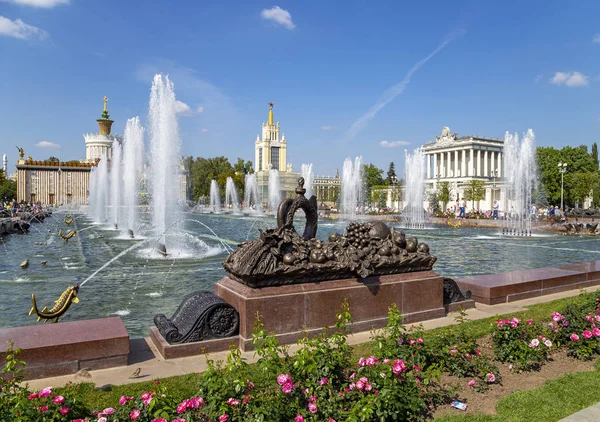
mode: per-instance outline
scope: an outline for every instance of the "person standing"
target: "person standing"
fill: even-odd
[[[460,205],[459,210],[460,208],[460,212],[459,217],[465,218],[465,210],[466,204],[464,198],[461,198]]]
[[[492,218],[496,220],[498,219],[499,205],[497,200],[494,200],[493,207],[493,216]]]

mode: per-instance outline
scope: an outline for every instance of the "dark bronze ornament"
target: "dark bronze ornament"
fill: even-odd
[[[219,297],[208,291],[197,291],[186,296],[176,311],[170,319],[161,313],[154,317],[154,322],[161,334],[169,344],[189,343],[204,340],[230,337],[236,335],[239,329],[239,314],[234,308]]]
[[[278,225],[277,229],[259,230],[259,239],[243,242],[238,249],[226,258],[223,265],[230,278],[254,288],[358,277],[364,278],[370,276],[384,275],[431,270],[437,258],[429,254],[429,247],[425,244],[419,243],[416,237],[406,238],[405,234],[390,228],[382,222],[370,223],[351,223],[346,227],[346,234],[332,233],[327,242],[316,239],[318,217],[316,199],[313,195],[309,200],[305,198],[304,179],[300,178],[295,198],[283,200],[278,209]],[[294,213],[299,209],[303,209],[307,219],[305,229],[302,236],[296,232],[293,223]]]
[[[455,280],[448,278],[444,278],[444,297],[443,301],[444,305],[457,302],[461,302],[467,300],[471,298],[471,290],[461,289],[459,287]]]

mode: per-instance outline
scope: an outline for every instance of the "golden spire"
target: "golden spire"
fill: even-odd
[[[268,118],[268,125],[272,126],[273,124],[274,126],[273,108],[274,104],[273,102],[269,102],[268,104],[270,108]]]

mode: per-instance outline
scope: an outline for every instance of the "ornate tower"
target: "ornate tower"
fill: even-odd
[[[255,142],[255,157],[254,168],[257,172],[270,170],[272,168],[284,172],[288,171],[287,160],[287,143],[284,135],[280,133],[280,129],[279,122],[275,123],[273,111],[274,102],[268,102],[269,108],[268,121],[262,125],[262,137],[258,135]]]
[[[93,162],[105,156],[108,160],[112,158],[112,145],[115,140],[121,142],[122,138],[120,136],[111,134],[111,128],[113,123],[107,110],[107,103],[108,99],[105,95],[103,98],[104,106],[100,119],[97,119],[99,130],[98,134],[85,134],[84,136],[86,144],[86,162]]]

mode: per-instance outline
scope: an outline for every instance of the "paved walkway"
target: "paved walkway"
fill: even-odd
[[[98,387],[127,384],[148,380],[205,371],[206,367],[206,359],[204,355],[168,360],[164,360],[153,345],[149,338],[131,340],[131,349],[128,366],[91,371],[87,377],[80,375],[72,375],[48,378],[28,381],[31,389],[40,389],[47,386],[59,387],[69,382],[93,382]],[[526,310],[526,306],[539,303],[547,302],[561,298],[579,295],[579,289],[555,294],[496,305],[477,304],[475,308],[467,311],[468,318],[472,320],[484,319],[492,316],[517,312]],[[455,312],[446,317],[422,322],[425,329],[430,329],[454,324]],[[350,344],[358,344],[370,341],[371,332],[361,332],[349,336],[348,340]],[[214,360],[225,360],[228,352],[211,353],[209,357]],[[241,353],[243,357],[250,363],[256,361],[253,351]],[[136,369],[140,369],[139,376],[130,378]],[[290,352],[295,352],[296,346],[290,346]]]
[[[560,420],[559,422],[596,422],[600,421],[600,402],[594,405],[580,411]]]

